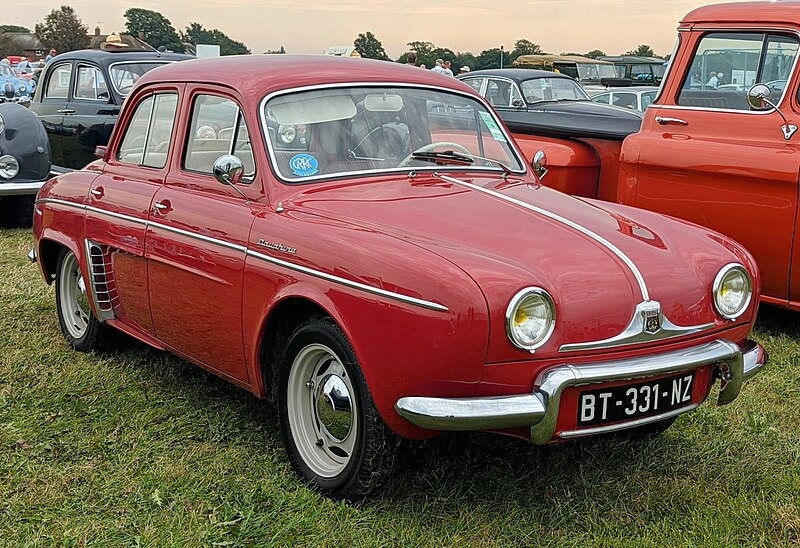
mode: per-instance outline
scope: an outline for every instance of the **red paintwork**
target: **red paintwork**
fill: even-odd
[[[279,56],[251,56],[179,63],[156,69],[144,76],[126,102],[104,160],[94,162],[91,169],[51,178],[38,195],[93,206],[86,212],[58,204],[40,203],[34,226],[41,266],[47,264],[45,240],[59,242],[75,251],[86,270],[85,237],[117,250],[113,263],[121,295],[114,325],[154,346],[163,347],[263,397],[269,395],[260,360],[271,313],[284,299],[301,298],[315,303],[341,326],[359,359],[378,410],[389,426],[402,435],[420,439],[436,434],[410,425],[392,409],[403,395],[462,396],[527,393],[541,370],[566,361],[557,346],[615,336],[628,322],[641,296],[631,273],[608,250],[577,231],[484,194],[448,183],[426,171],[412,179],[402,174],[366,176],[293,185],[282,184],[273,174],[259,130],[258,103],[265,95],[281,89],[334,82],[412,82],[462,90],[470,89],[456,80],[396,64],[347,59]],[[631,345],[623,351],[570,353],[571,364],[645,355],[721,337],[743,342],[755,317],[754,307],[735,322],[723,321],[714,311],[709,297],[714,276],[727,262],[741,261],[753,275],[757,295],[760,280],[754,261],[741,246],[722,236],[648,212],[589,200],[583,202],[539,185],[531,173],[503,180],[500,176],[461,172],[455,176],[558,213],[603,235],[634,259],[667,316],[678,326],[714,322],[715,330],[658,344]],[[239,186],[249,202],[211,177],[185,172],[180,165],[193,94],[202,91],[226,95],[241,105],[251,132],[257,172],[254,182]],[[136,104],[155,89],[173,89],[181,94],[168,164],[162,169],[130,167],[114,161],[124,130]],[[533,355],[513,347],[505,335],[504,316],[510,297],[530,284],[546,288],[556,300],[558,323],[553,338]],[[148,220],[382,289],[443,304],[449,311],[436,311],[382,297],[268,263],[238,251],[144,224]],[[298,250],[293,256],[258,245],[262,237]],[[95,208],[140,219],[134,224],[97,212]],[[707,377],[698,384],[698,401],[712,382]],[[155,203],[169,206],[158,213]]]

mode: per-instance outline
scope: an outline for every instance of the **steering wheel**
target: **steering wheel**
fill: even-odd
[[[440,147],[447,147],[456,149],[460,152],[472,157],[474,155],[465,147],[457,143],[442,141],[440,142],[432,142],[419,148],[407,156],[399,163],[397,167],[405,167],[414,159],[413,154],[418,153],[431,152]]]

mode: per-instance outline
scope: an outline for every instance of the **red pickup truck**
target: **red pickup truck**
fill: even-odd
[[[534,121],[529,129],[511,128],[524,153],[532,160],[538,150],[545,151],[549,171],[542,183],[570,193],[637,206],[691,221],[727,234],[747,247],[755,255],[763,276],[763,302],[800,311],[800,243],[798,223],[798,173],[800,169],[800,134],[795,132],[800,120],[798,53],[800,46],[800,2],[779,2],[751,2],[705,6],[691,12],[680,21],[678,43],[656,102],[646,111],[639,131],[619,139],[599,139],[592,135],[557,138],[537,131]],[[632,228],[646,233],[646,227]]]

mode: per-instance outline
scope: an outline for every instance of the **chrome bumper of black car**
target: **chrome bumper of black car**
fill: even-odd
[[[30,195],[36,195],[41,187],[43,186],[46,181],[22,182],[12,182],[0,180],[0,198],[7,196]]]
[[[394,405],[397,412],[412,423],[423,428],[437,430],[491,430],[530,426],[533,443],[544,444],[552,440],[559,414],[562,393],[569,387],[645,378],[688,371],[714,364],[721,388],[717,401],[718,405],[725,405],[736,399],[744,382],[756,374],[766,364],[767,356],[762,347],[754,341],[747,341],[741,347],[727,340],[722,339],[676,351],[629,359],[577,365],[566,364],[553,367],[543,372],[537,379],[533,393],[520,395],[493,397],[463,398],[403,397]],[[694,403],[666,413],[612,425],[559,432],[559,437],[572,438],[634,427],[665,419],[694,409],[698,405]]]

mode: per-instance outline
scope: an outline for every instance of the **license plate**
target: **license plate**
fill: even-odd
[[[691,400],[694,372],[687,372],[676,376],[627,385],[589,390],[581,392],[578,403],[578,426],[584,426],[620,422],[663,413],[689,404]]]

